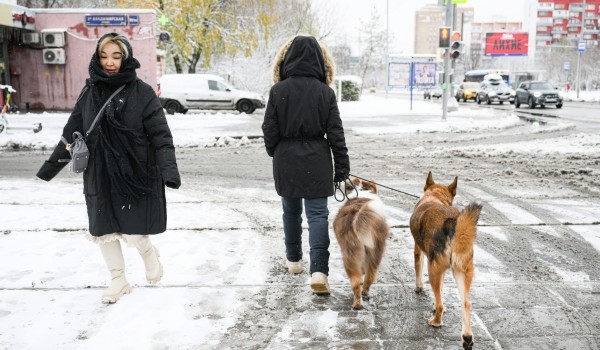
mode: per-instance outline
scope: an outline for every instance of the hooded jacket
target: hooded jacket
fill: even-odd
[[[276,57],[273,72],[274,84],[271,89],[262,127],[267,154],[273,158],[273,174],[276,190],[279,196],[297,198],[316,198],[332,196],[334,190],[333,185],[334,165],[336,174],[349,174],[350,168],[342,123],[334,91],[329,85],[333,82],[334,70],[333,60],[325,48],[321,46],[315,38],[310,36],[296,36],[284,45]]]
[[[73,132],[78,131],[84,136],[101,107],[118,86],[125,84],[126,88],[107,105],[101,120],[86,140],[90,153],[89,165],[83,174],[83,188],[89,221],[89,231],[94,237],[112,233],[137,234],[156,234],[166,231],[166,211],[165,184],[176,189],[181,185],[172,137],[164,112],[156,94],[150,86],[136,77],[135,70],[140,65],[133,57],[131,46],[127,43],[130,56],[123,60],[120,71],[111,75],[104,73],[99,65],[98,49],[93,55],[90,65],[90,76],[63,130],[62,136],[70,143],[73,139]],[[63,143],[59,142],[50,157],[38,171],[37,176],[46,181],[53,179],[65,166],[70,156]],[[141,183],[141,189],[133,192],[127,189]],[[119,172],[120,180],[112,173]]]

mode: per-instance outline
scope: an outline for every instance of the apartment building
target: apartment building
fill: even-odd
[[[415,17],[415,29],[414,54],[423,54],[438,55],[439,37],[439,28],[445,25],[446,10],[444,6],[432,4],[428,4],[416,12]],[[472,22],[474,12],[473,8],[469,7],[457,6],[456,26],[457,30],[462,31],[466,23]]]
[[[597,46],[599,39],[600,0],[538,0],[537,9],[536,32],[536,46],[540,47],[549,46],[565,39],[569,41],[585,40],[587,46]]]

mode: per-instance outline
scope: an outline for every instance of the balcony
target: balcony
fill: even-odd
[[[587,33],[594,34],[598,34],[599,32],[598,27],[584,27],[583,30],[584,34],[589,34]]]
[[[554,9],[554,4],[549,2],[546,2],[542,3],[538,3],[538,10],[543,10],[550,11]]]
[[[570,21],[569,22],[567,25],[569,27],[580,27],[582,26],[582,22],[581,21],[577,21],[574,20]]]
[[[552,25],[553,21],[554,20],[550,17],[544,17],[542,18],[538,18],[537,22],[538,22],[539,25]]]
[[[552,36],[550,34],[542,33],[538,33],[536,36],[536,40],[541,41],[550,41],[552,40]]]
[[[547,32],[551,31],[552,27],[546,26],[538,26],[536,29],[536,30],[538,33],[541,32]]]
[[[569,5],[569,11],[576,12],[582,12],[584,10],[583,5],[582,3],[574,3]]]
[[[553,12],[553,18],[568,18],[569,16],[569,11],[565,10],[556,10],[554,11]]]

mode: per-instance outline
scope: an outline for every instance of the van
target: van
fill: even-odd
[[[242,113],[252,114],[257,108],[265,108],[265,103],[264,98],[261,94],[237,89],[218,76],[209,74],[165,74],[159,80],[159,99],[163,107],[168,114],[181,113],[185,113],[190,109],[233,110],[237,110]]]

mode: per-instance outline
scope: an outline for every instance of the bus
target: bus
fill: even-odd
[[[510,86],[510,73],[508,70],[498,69],[483,69],[481,70],[475,70],[467,71],[463,80],[463,82],[477,82],[479,83],[483,81],[485,76],[489,74],[497,74],[501,76],[506,83]]]

